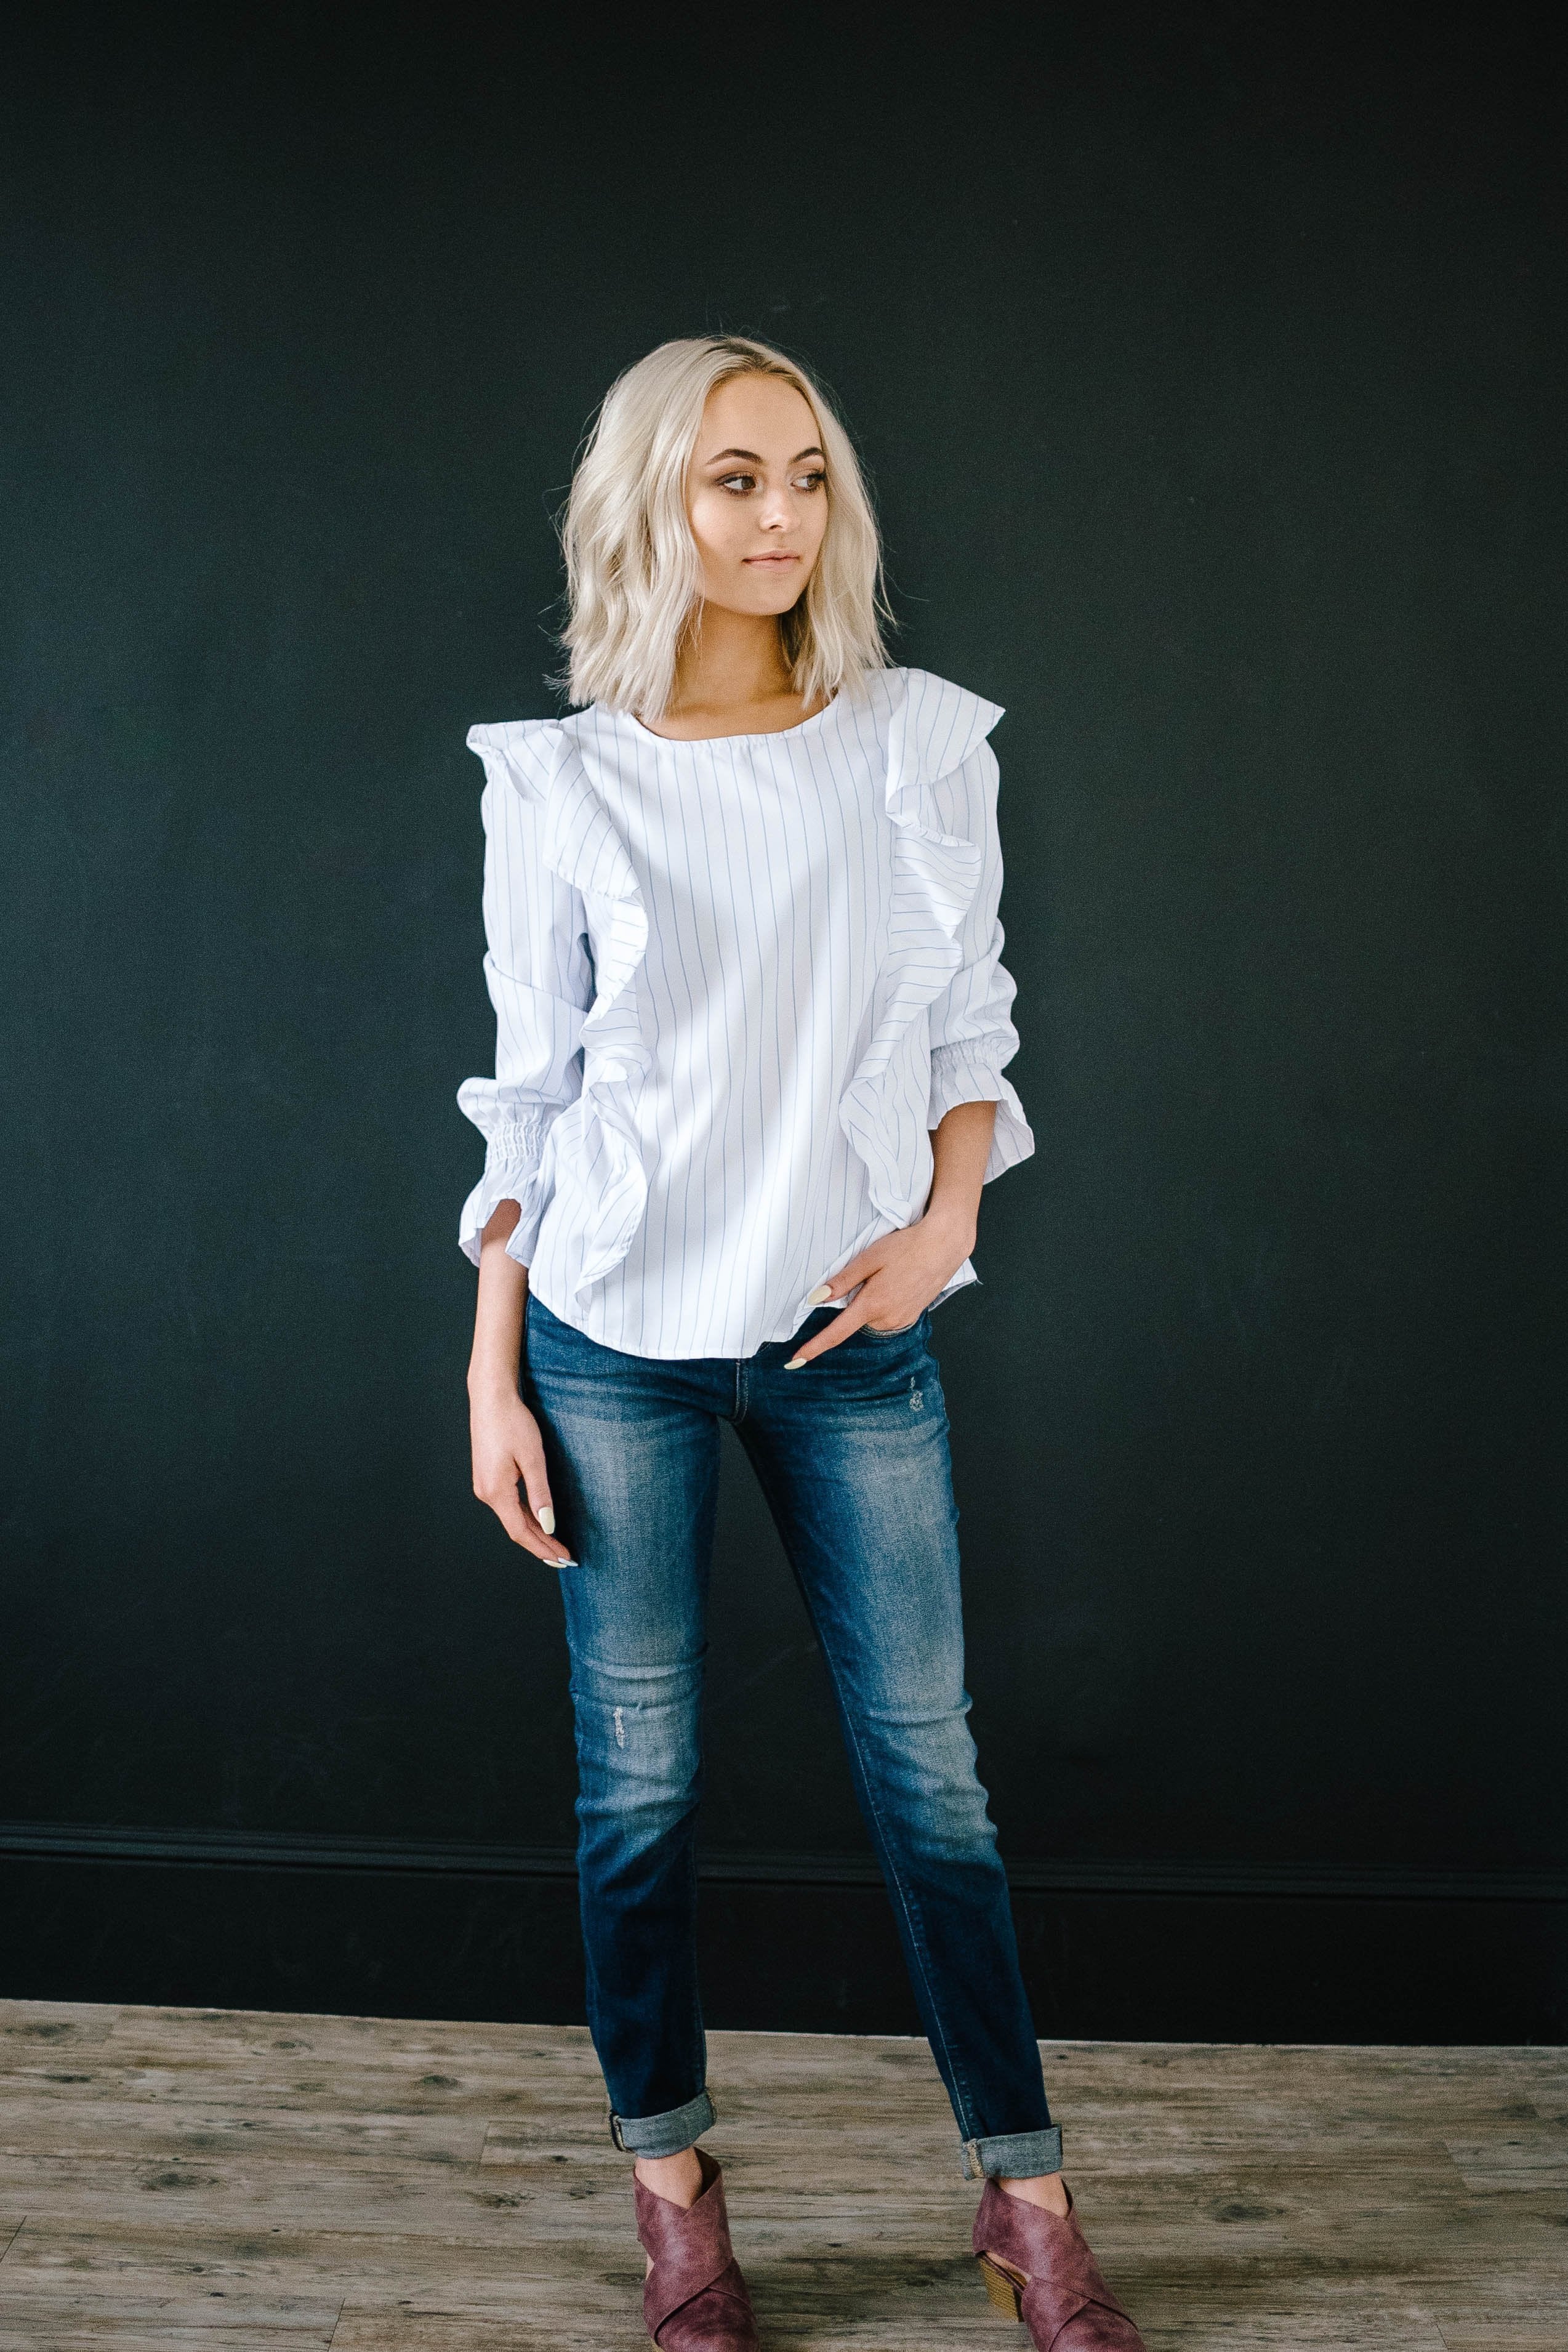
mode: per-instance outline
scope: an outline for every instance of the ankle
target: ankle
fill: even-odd
[[[1026,2178],[998,2178],[997,2184],[1000,2189],[1021,2201],[1036,2205],[1064,2219],[1068,2214],[1069,2207],[1066,2185],[1060,2171]]]
[[[695,2146],[664,2158],[638,2157],[633,2167],[636,2179],[651,2192],[684,2210],[689,2210],[697,2200],[703,2189],[703,2171]]]

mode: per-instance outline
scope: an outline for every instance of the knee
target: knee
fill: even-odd
[[[932,1717],[881,1722],[872,1727],[868,1760],[875,1800],[888,1827],[906,1849],[937,1859],[981,1858],[995,1852],[996,1837],[965,1707]]]
[[[579,1819],[612,1822],[639,1843],[657,1838],[695,1810],[701,1790],[700,1665],[679,1664],[665,1669],[603,1670],[574,1675],[572,1687],[580,1783]]]

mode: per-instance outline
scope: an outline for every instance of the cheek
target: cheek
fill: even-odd
[[[699,552],[706,557],[722,558],[732,551],[737,540],[737,506],[721,494],[716,498],[710,495],[697,498],[688,509],[689,520]]]

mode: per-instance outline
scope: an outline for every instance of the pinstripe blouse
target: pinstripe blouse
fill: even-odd
[[[800,1328],[808,1293],[873,1240],[921,1214],[933,1174],[929,1131],[957,1103],[994,1099],[999,1108],[987,1181],[1032,1152],[1033,1139],[1003,1067],[1016,1050],[1012,981],[1001,964],[996,758],[987,740],[1001,709],[929,673],[898,668],[873,675],[784,732],[676,742],[598,704],[564,719],[476,725],[466,739],[484,762],[486,977],[497,1020],[496,1077],[465,1080],[456,1099],[487,1139],[486,1168],[461,1213],[460,1244],[476,1264],[483,1228],[501,1200],[521,1210],[507,1247],[549,1309],[602,1344],[653,1358],[743,1357]],[[976,1279],[967,1260],[941,1297]]]

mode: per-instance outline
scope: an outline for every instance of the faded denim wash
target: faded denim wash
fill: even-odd
[[[695,1951],[695,1821],[702,1782],[700,1717],[722,1420],[733,1423],[762,1485],[830,1670],[858,1797],[888,1886],[920,2014],[956,2116],[965,2172],[1025,2176],[1061,2168],[1061,2133],[1051,2122],[1005,1882],[967,1722],[956,1538],[944,1401],[925,1315],[902,1333],[860,1331],[801,1371],[785,1372],[787,1359],[832,1315],[820,1309],[795,1336],[745,1359],[643,1359],[591,1340],[529,1298],[524,1390],[544,1429],[559,1533],[579,1564],[561,1570],[579,1759],[579,1858],[591,2030],[606,2081],[616,2144],[651,2157],[685,2148],[712,2121]]]

